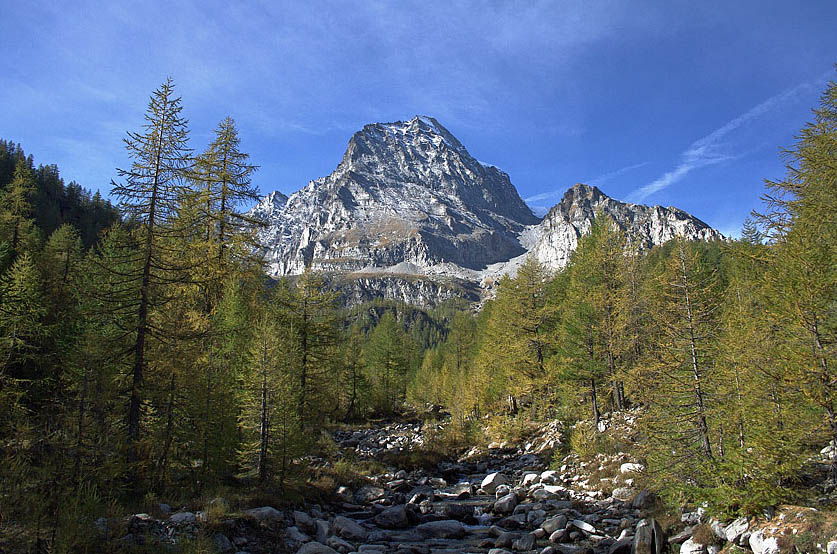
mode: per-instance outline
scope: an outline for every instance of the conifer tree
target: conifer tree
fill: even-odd
[[[298,399],[297,416],[306,426],[317,425],[324,417],[334,409],[334,405],[326,406],[326,397],[334,366],[338,338],[337,327],[336,294],[327,290],[323,276],[307,268],[293,287],[281,282],[277,287],[278,301],[281,307],[278,314],[282,323],[293,331],[299,355],[294,371],[297,381]]]
[[[25,159],[21,159],[16,162],[13,179],[0,199],[0,240],[7,241],[13,257],[20,255],[24,249],[32,246],[32,241],[36,238],[33,218],[32,201],[36,186],[35,175],[29,163]]]
[[[240,141],[235,123],[230,117],[226,117],[218,126],[215,132],[215,138],[206,151],[196,159],[196,176],[204,185],[203,194],[206,212],[206,221],[217,245],[216,257],[219,263],[223,264],[230,239],[253,224],[250,220],[237,211],[237,207],[258,198],[258,189],[251,184],[251,175],[258,167],[249,163],[249,155],[239,150]]]
[[[837,272],[834,259],[837,242],[837,116],[837,83],[831,81],[821,99],[820,106],[814,112],[814,119],[801,130],[795,148],[784,152],[789,159],[786,178],[780,181],[767,181],[768,194],[764,196],[765,210],[758,216],[771,244],[769,270],[765,275],[766,310],[779,329],[779,365],[800,384],[807,397],[822,413],[823,426],[831,440],[837,441],[837,364],[835,360],[837,345]],[[837,480],[837,466],[832,466],[833,476]]]
[[[668,489],[690,483],[694,486],[706,486],[706,476],[719,453],[712,446],[717,443],[710,422],[718,401],[716,394],[717,377],[714,371],[715,341],[717,337],[717,309],[719,301],[715,270],[702,261],[695,245],[682,238],[674,238],[674,247],[655,284],[657,294],[650,300],[654,330],[643,374],[644,393],[642,397],[648,407],[644,420],[648,435],[647,450],[649,468],[660,480],[661,487]]]
[[[391,414],[395,412],[399,402],[403,400],[405,391],[407,363],[404,353],[405,333],[391,312],[386,312],[369,335],[368,342],[364,353],[364,357],[372,386],[373,406],[378,414]]]
[[[280,485],[284,484],[290,462],[299,452],[304,442],[301,435],[301,420],[297,415],[298,398],[301,393],[293,371],[298,366],[301,353],[292,327],[280,326],[273,312],[274,307],[269,304],[262,308],[252,323],[252,331],[248,353],[248,368],[244,374],[241,422],[245,434],[240,453],[242,464],[247,471],[263,483],[278,473]]]
[[[184,180],[188,173],[190,165],[187,123],[181,116],[182,107],[180,97],[175,97],[173,81],[169,79],[151,95],[142,132],[129,132],[124,142],[132,161],[131,169],[117,169],[122,182],[113,184],[113,195],[120,199],[120,207],[126,217],[135,222],[138,246],[136,254],[140,262],[140,270],[136,275],[126,276],[125,283],[137,283],[137,297],[133,304],[136,316],[136,329],[134,341],[129,403],[127,411],[127,460],[129,468],[129,486],[136,491],[140,484],[139,464],[140,460],[139,444],[142,436],[142,413],[145,400],[144,381],[148,343],[156,329],[151,317],[154,308],[166,301],[160,289],[178,279],[177,274],[183,269],[172,254],[177,251],[176,237],[179,232],[171,227],[185,193]]]

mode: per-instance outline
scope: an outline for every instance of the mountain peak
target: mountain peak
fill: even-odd
[[[581,199],[585,199],[593,201],[597,201],[603,198],[610,198],[597,187],[581,183],[577,183],[567,190],[563,196],[561,202],[563,204],[571,204],[576,202]]]

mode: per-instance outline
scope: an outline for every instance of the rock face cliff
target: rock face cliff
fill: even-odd
[[[270,273],[275,276],[300,273],[309,263],[313,269],[328,271],[389,271],[424,274],[443,264],[476,270],[524,253],[517,236],[525,226],[537,223],[537,219],[519,197],[507,174],[494,167],[481,164],[468,153],[464,146],[433,118],[417,116],[409,121],[367,125],[352,137],[341,162],[331,175],[315,180],[289,197],[285,203],[265,199],[256,210],[269,225],[261,234]]]
[[[565,193],[561,201],[548,212],[540,224],[527,230],[525,237],[530,252],[542,263],[554,269],[559,269],[565,266],[578,243],[578,239],[590,231],[594,217],[599,214],[611,217],[633,245],[643,250],[662,244],[680,234],[690,240],[708,240],[723,239],[722,235],[700,220],[681,210],[672,207],[650,206],[625,203],[609,197],[597,188],[577,183]]]
[[[477,161],[455,137],[433,118],[418,116],[406,122],[368,124],[353,136],[341,161],[332,174],[315,180],[288,198],[277,191],[266,196],[249,214],[267,223],[258,233],[270,276],[301,274],[306,266],[327,273],[350,305],[379,296],[430,305],[453,296],[479,297],[481,285],[493,282],[500,274],[513,273],[526,255],[533,255],[550,268],[559,269],[566,265],[581,236],[589,232],[593,218],[600,212],[612,217],[633,243],[645,249],[681,234],[696,241],[721,238],[720,234],[698,219],[678,209],[630,204],[611,199],[597,188],[578,184],[568,190],[561,201],[540,221],[522,201],[505,171]]]

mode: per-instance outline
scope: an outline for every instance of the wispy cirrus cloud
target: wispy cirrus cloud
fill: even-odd
[[[674,184],[696,169],[736,159],[747,153],[745,148],[738,152],[731,152],[725,141],[730,134],[762,118],[770,113],[795,101],[801,97],[820,87],[822,82],[832,73],[828,72],[814,81],[802,83],[764,101],[705,136],[692,143],[681,155],[678,165],[650,183],[635,190],[627,197],[630,202],[641,202],[649,196]]]

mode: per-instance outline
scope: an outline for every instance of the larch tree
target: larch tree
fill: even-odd
[[[188,136],[187,121],[181,116],[182,108],[180,97],[175,96],[173,82],[168,78],[152,95],[145,116],[145,123],[141,132],[130,132],[123,141],[132,161],[130,169],[117,169],[121,182],[113,182],[112,194],[120,200],[120,207],[125,217],[136,224],[137,244],[136,254],[140,261],[138,274],[126,277],[126,282],[135,283],[137,297],[133,304],[136,320],[128,409],[126,414],[127,430],[126,458],[129,470],[128,476],[129,488],[138,492],[140,483],[140,456],[139,445],[142,435],[141,420],[145,398],[144,383],[148,342],[158,330],[151,319],[153,309],[165,303],[165,296],[160,294],[160,289],[177,280],[182,269],[173,254],[176,250],[171,223],[176,216],[185,191],[185,180],[190,170],[190,151],[187,146]]]
[[[758,215],[770,244],[769,269],[765,275],[766,308],[771,318],[779,327],[779,362],[801,387],[808,398],[822,414],[823,426],[829,439],[837,442],[837,304],[837,265],[834,261],[837,242],[837,83],[831,81],[822,95],[819,108],[814,110],[814,120],[801,129],[795,147],[784,152],[789,160],[785,180],[767,182],[768,193],[764,197],[764,211]],[[837,464],[832,469],[832,478],[837,479]]]
[[[644,417],[648,448],[649,470],[662,480],[662,484],[705,483],[706,469],[714,463],[718,452],[712,449],[715,443],[710,421],[717,405],[715,363],[715,342],[717,338],[717,312],[720,299],[715,269],[703,261],[696,245],[680,237],[675,239],[670,256],[665,260],[655,284],[656,295],[650,300],[654,331],[645,363],[648,369],[643,374],[645,388],[641,398],[649,408]]]
[[[297,415],[305,426],[316,426],[330,410],[325,409],[326,397],[334,368],[338,338],[336,302],[336,293],[328,291],[323,276],[307,268],[292,287],[287,282],[277,285],[278,301],[281,307],[277,315],[286,327],[292,328],[300,356],[294,369],[299,393],[298,398]]]
[[[24,249],[31,246],[32,240],[36,239],[33,215],[32,200],[36,190],[36,183],[35,174],[26,159],[21,159],[16,162],[13,179],[0,199],[0,238],[8,243],[13,257],[20,255]]]

